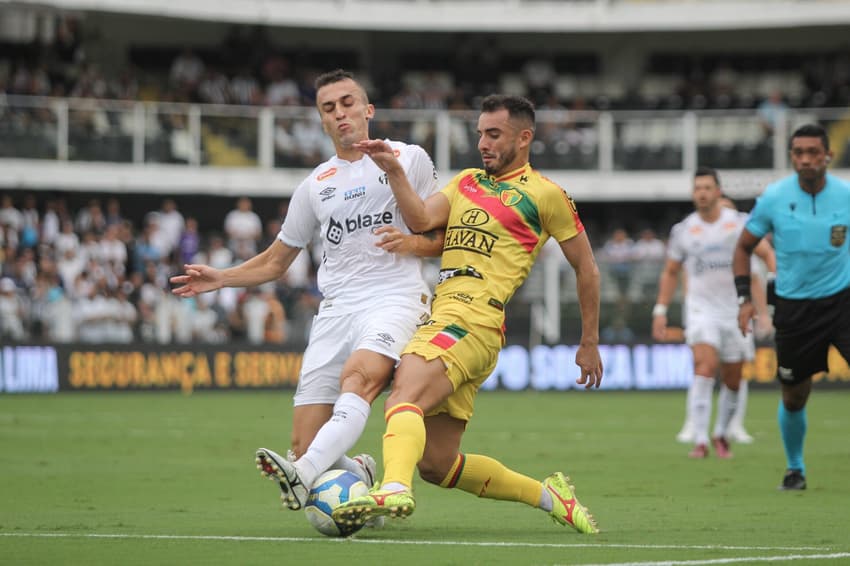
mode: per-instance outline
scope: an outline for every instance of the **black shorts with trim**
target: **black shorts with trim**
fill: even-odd
[[[782,383],[790,385],[800,383],[817,373],[828,370],[827,359],[830,344],[834,345],[846,360],[850,360],[850,287],[832,296],[815,299],[787,299],[777,296],[774,317],[774,325],[776,329],[777,379]]]

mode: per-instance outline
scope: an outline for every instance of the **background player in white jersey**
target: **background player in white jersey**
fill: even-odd
[[[385,389],[402,350],[418,326],[428,318],[431,292],[422,275],[420,256],[441,254],[442,238],[435,235],[412,235],[403,221],[385,173],[352,144],[368,138],[368,122],[375,113],[362,86],[347,72],[338,69],[316,78],[316,101],[324,131],[333,141],[337,154],[313,170],[295,191],[278,237],[266,250],[238,266],[222,270],[203,265],[185,265],[185,273],[170,280],[181,285],[172,292],[185,298],[226,286],[235,287],[253,286],[280,278],[319,228],[323,252],[317,280],[323,299],[311,330],[294,399],[291,457],[285,458],[266,448],[258,449],[255,460],[262,473],[279,482],[283,501],[291,509],[301,509],[313,481],[328,468],[341,468],[356,472],[371,486],[375,463],[368,454],[350,459],[344,455],[353,447],[365,427],[372,401]],[[402,164],[410,184],[424,199],[437,189],[436,175],[431,159],[421,147],[387,140]]]
[[[767,282],[771,280],[774,274],[769,272],[766,263],[754,255],[752,259],[752,295],[757,314],[754,333],[755,338],[766,338],[773,334],[772,318],[767,302]],[[751,443],[755,440],[747,431],[744,424],[747,410],[748,398],[748,380],[741,379],[737,397],[737,405],[733,416],[726,429],[725,438],[731,442],[747,444]],[[698,380],[691,380],[685,407],[685,421],[676,438],[681,443],[695,443],[695,432],[693,420],[690,410],[690,402],[698,385]],[[735,204],[729,197],[723,196],[719,201],[721,206],[736,211],[738,210]],[[755,347],[748,354],[746,361],[752,361],[755,357]],[[723,389],[728,389],[725,384],[721,383],[721,396],[728,395]],[[743,212],[737,213],[745,220],[749,217],[749,213]],[[682,283],[686,288],[686,280]]]
[[[743,362],[751,356],[754,348],[751,336],[743,337],[737,329],[737,299],[731,269],[732,252],[745,220],[740,214],[721,205],[722,192],[716,170],[701,166],[695,173],[692,197],[695,211],[673,227],[668,245],[668,258],[659,280],[659,292],[653,312],[653,337],[657,340],[666,340],[667,308],[675,292],[680,272],[684,268],[687,279],[684,315],[687,342],[693,350],[694,366],[693,382],[688,395],[689,414],[693,424],[695,447],[688,455],[694,458],[704,458],[708,456],[709,429],[714,381],[718,368],[724,384],[718,402],[717,420],[713,435],[713,444],[718,457],[731,458],[726,431],[736,409]],[[768,245],[757,252],[771,268],[776,264]]]

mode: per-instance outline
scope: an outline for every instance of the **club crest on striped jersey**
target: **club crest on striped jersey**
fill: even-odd
[[[522,199],[524,195],[517,190],[512,188],[510,189],[502,190],[499,195],[500,200],[504,206],[512,207],[518,204]]]

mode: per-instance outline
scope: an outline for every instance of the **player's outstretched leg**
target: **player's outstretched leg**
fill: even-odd
[[[295,510],[301,509],[307,501],[308,490],[300,479],[293,463],[271,450],[260,447],[256,453],[255,462],[262,475],[278,482],[281,490],[281,499],[284,505],[290,509]]]
[[[415,509],[415,500],[411,491],[406,489],[394,491],[390,490],[372,489],[369,494],[351,500],[337,507],[332,514],[335,521],[351,525],[363,525],[368,521],[377,517],[399,517],[404,518],[412,514]]]
[[[580,504],[575,496],[574,487],[569,484],[570,479],[560,472],[557,472],[544,479],[542,483],[551,496],[553,505],[550,515],[553,521],[562,525],[569,525],[579,532],[585,534],[594,534],[600,532],[594,519],[584,506]]]

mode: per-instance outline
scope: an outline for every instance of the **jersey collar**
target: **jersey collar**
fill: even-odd
[[[498,177],[490,177],[494,182],[498,183],[508,181],[516,178],[521,176],[530,174],[532,170],[530,163],[526,162],[523,166]]]

